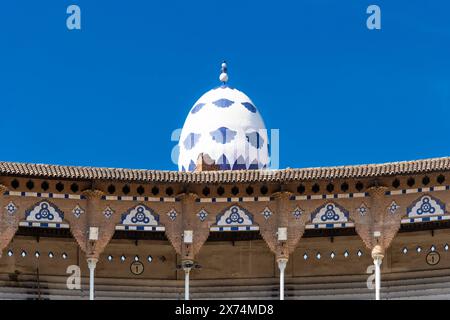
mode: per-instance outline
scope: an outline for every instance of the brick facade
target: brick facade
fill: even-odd
[[[225,182],[206,183],[202,181],[151,183],[140,181],[121,181],[98,179],[91,181],[73,179],[64,181],[64,185],[79,184],[79,191],[58,191],[56,186],[61,180],[36,176],[0,176],[0,249],[4,250],[13,238],[21,221],[25,221],[25,212],[44,199],[52,203],[64,213],[64,221],[70,225],[71,234],[87,258],[99,258],[112,238],[123,213],[137,205],[144,204],[157,214],[161,226],[165,228],[165,235],[182,261],[194,261],[210,235],[210,229],[217,217],[231,206],[236,205],[251,213],[262,237],[276,259],[288,259],[301,241],[306,225],[311,223],[312,213],[322,206],[333,203],[349,212],[349,222],[353,222],[356,232],[368,248],[384,251],[390,246],[401,226],[401,221],[405,216],[406,208],[423,195],[430,194],[447,204],[450,200],[450,192],[440,177],[447,175],[447,170],[434,171],[410,175],[349,178],[324,179],[277,182],[270,182],[269,173],[263,180],[269,182],[255,181],[250,177],[247,181],[229,181],[225,172],[217,172]],[[89,241],[89,227],[98,227],[98,240]],[[186,230],[193,231],[193,244],[184,243],[183,235]],[[287,241],[278,241],[278,228],[287,228]],[[11,214],[5,208],[10,201],[17,207],[17,211]],[[72,213],[77,205],[85,212],[78,217]],[[28,180],[33,180],[36,187],[31,191],[25,187]],[[128,186],[131,191],[127,195],[120,194],[120,187]],[[49,189],[44,191],[37,186],[49,181]],[[204,220],[200,219],[198,213],[203,209],[208,213]],[[399,207],[396,213],[389,209],[393,202]],[[273,214],[266,218],[262,212],[267,209]],[[145,185],[144,195],[135,191]],[[364,215],[359,212],[362,205],[368,210]],[[116,192],[111,194],[109,186],[116,185]],[[158,189],[159,194],[151,194],[152,187]],[[236,172],[229,172],[230,178],[235,179]],[[20,187],[11,188],[15,179]],[[173,209],[176,214],[175,218],[168,215]],[[392,187],[395,178],[398,182],[398,187]],[[111,215],[104,215],[107,209],[111,211]],[[292,214],[297,208],[301,214]],[[415,180],[415,186],[411,186],[411,179]],[[219,193],[219,187],[224,189]]]

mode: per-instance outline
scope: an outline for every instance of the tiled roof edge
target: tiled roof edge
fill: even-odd
[[[89,180],[113,180],[143,182],[215,183],[261,182],[303,181],[307,180],[330,179],[362,178],[423,173],[441,171],[450,171],[450,157],[443,157],[411,161],[394,162],[378,164],[369,164],[345,166],[323,167],[310,168],[270,170],[246,170],[224,171],[185,172],[156,170],[112,168],[53,165],[47,164],[37,164],[10,162],[0,162],[0,175],[7,176],[19,176],[60,179]]]

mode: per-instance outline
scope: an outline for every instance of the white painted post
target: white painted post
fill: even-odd
[[[375,269],[375,298],[376,300],[380,300],[381,278],[381,267],[383,257],[384,259],[385,250],[382,246],[377,244],[373,248],[371,254],[374,263]],[[381,233],[377,231],[374,234],[375,238],[379,238],[381,235]]]
[[[382,262],[382,258],[381,256],[377,256],[374,258],[375,272],[375,298],[376,300],[380,300],[380,296],[381,280],[381,274],[380,269]]]
[[[283,259],[278,259],[278,265],[280,272],[280,300],[284,300],[284,280],[285,270],[288,260],[289,259],[281,258]]]
[[[87,260],[88,266],[90,273],[90,300],[94,300],[94,282],[95,270],[98,259],[96,258],[88,258]]]
[[[185,300],[189,300],[189,289],[190,291],[189,284],[189,277],[191,268],[189,267],[184,267],[185,277]]]

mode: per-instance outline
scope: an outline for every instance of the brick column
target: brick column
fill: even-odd
[[[72,232],[80,246],[86,255],[90,277],[90,300],[94,300],[94,285],[95,269],[100,255],[110,241],[114,234],[116,222],[112,214],[108,216],[103,213],[107,206],[103,204],[101,199],[104,194],[102,191],[94,189],[84,190],[83,194],[86,198],[86,213],[85,218],[74,226]]]
[[[201,237],[200,230],[197,230],[197,225],[195,222],[195,199],[198,197],[192,193],[188,193],[180,196],[181,203],[182,231],[181,254],[182,263],[185,261],[193,262],[195,255],[206,240],[205,237]],[[186,243],[184,238],[184,234],[187,230],[193,232],[192,243]]]
[[[389,208],[393,200],[389,199],[385,196],[387,188],[383,186],[370,187],[368,191],[370,195],[369,206],[367,212],[362,215],[358,211],[352,212],[352,216],[355,223],[355,227],[356,231],[367,247],[371,250],[371,254],[374,261],[375,271],[376,293],[376,300],[380,299],[380,281],[381,276],[380,267],[386,251],[400,228],[401,224],[401,216],[400,212],[392,212]]]
[[[8,246],[18,229],[19,225],[19,216],[17,210],[11,213],[5,208],[8,204],[8,199],[3,195],[7,191],[7,187],[3,185],[0,185],[0,258],[1,258],[3,250]],[[17,206],[17,204],[14,205]]]
[[[292,193],[284,191],[272,195],[275,200],[275,212],[274,216],[267,219],[259,216],[257,218],[260,228],[260,233],[272,252],[275,254],[280,273],[280,299],[284,301],[284,272],[290,255],[295,249],[305,230],[305,225],[308,218],[305,214],[296,217],[292,214],[296,208],[296,202],[291,200]],[[285,234],[286,238],[282,238]]]
[[[256,219],[260,227],[260,233],[272,252],[275,254],[277,259],[288,259],[290,254],[294,251],[305,230],[305,225],[308,219],[308,215],[304,214],[297,217],[292,214],[296,208],[296,202],[289,199],[293,195],[289,192],[284,191],[272,195],[275,200],[274,216],[266,219],[258,215]],[[278,236],[279,228],[286,228],[287,234],[287,240],[278,240]]]
[[[392,213],[389,209],[392,201],[385,194],[388,188],[381,186],[369,188],[370,200],[369,198],[368,212],[362,215],[357,212],[352,212],[352,217],[355,222],[355,227],[356,231],[368,248],[372,250],[375,246],[379,246],[377,250],[386,250],[390,245],[401,226],[401,216],[400,212],[396,212]]]
[[[202,209],[195,200],[199,197],[193,193],[186,193],[178,196],[178,198],[180,205],[173,209],[177,212],[177,216],[173,220],[164,215],[163,220],[166,230],[166,235],[177,253],[180,255],[182,261],[193,261],[203,245],[206,241],[209,235],[210,227],[214,220],[214,216],[210,213],[203,222],[196,214]],[[185,231],[192,231],[193,234],[192,243],[186,243],[184,237]]]
[[[87,199],[87,212],[86,255],[89,258],[93,258],[98,259],[113,236],[115,231],[115,217],[107,217],[104,212],[108,205],[102,203],[101,197],[104,195],[102,191],[98,190],[87,190],[83,192]],[[89,240],[89,232],[90,228],[98,228],[98,240]]]
[[[195,266],[194,259],[207,239],[210,231],[210,227],[214,217],[210,214],[203,221],[197,214],[201,209],[196,202],[198,196],[193,193],[185,193],[178,196],[179,203],[178,210],[174,209],[177,213],[176,217],[172,218],[164,216],[163,220],[166,228],[166,235],[172,245],[181,258],[181,265],[185,274],[185,299],[189,301],[189,276],[190,272]],[[192,234],[192,241],[184,237]]]

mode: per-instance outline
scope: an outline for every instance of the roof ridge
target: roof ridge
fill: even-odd
[[[171,170],[137,169],[102,167],[33,163],[27,163],[0,161],[0,175],[12,175],[59,178],[88,179],[122,180],[166,182],[218,182],[283,181],[340,178],[365,177],[425,172],[441,170],[450,170],[450,157],[440,157],[423,159],[370,164],[343,165],[337,166],[294,168],[259,170],[238,170],[216,171],[182,172]]]

